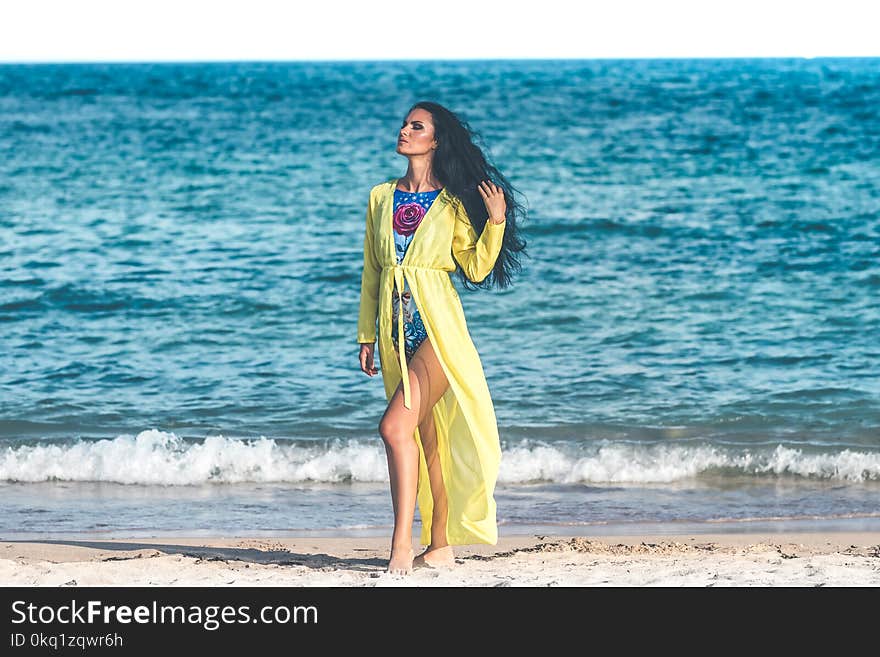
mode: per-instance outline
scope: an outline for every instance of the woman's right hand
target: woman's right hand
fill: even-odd
[[[379,372],[378,368],[374,367],[374,353],[375,343],[361,343],[360,348],[360,362],[361,370],[366,374],[371,377]]]

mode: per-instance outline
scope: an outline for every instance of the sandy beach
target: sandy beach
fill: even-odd
[[[880,586],[880,532],[793,532],[767,533],[613,536],[546,536],[538,534],[501,537],[497,545],[456,546],[456,566],[449,570],[419,568],[406,576],[386,574],[389,540],[381,537],[233,538],[152,538],[148,539],[0,541],[0,585],[7,586],[769,586]]]

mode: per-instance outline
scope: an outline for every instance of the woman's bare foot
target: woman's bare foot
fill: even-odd
[[[411,573],[413,569],[413,559],[414,551],[411,546],[402,546],[398,547],[392,546],[391,553],[386,573],[405,575]]]
[[[434,548],[430,546],[421,554],[414,558],[413,563],[413,567],[445,568],[452,568],[455,564],[453,549],[450,545]]]

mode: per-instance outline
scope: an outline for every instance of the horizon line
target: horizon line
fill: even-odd
[[[688,60],[819,60],[842,59],[880,59],[880,55],[745,55],[704,56],[616,56],[594,57],[532,57],[498,58],[457,57],[421,58],[389,57],[385,58],[340,59],[258,58],[178,59],[51,59],[0,60],[0,65],[69,64],[200,64],[223,63],[353,63],[424,62],[517,62],[521,61],[538,62],[578,61],[651,61]]]

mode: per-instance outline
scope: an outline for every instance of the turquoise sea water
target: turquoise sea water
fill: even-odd
[[[392,519],[384,449],[375,428],[386,405],[381,381],[359,372],[356,329],[365,204],[372,185],[405,172],[407,161],[395,152],[397,129],[411,102],[434,99],[460,113],[481,135],[491,157],[523,194],[531,215],[522,227],[531,253],[514,288],[460,294],[496,407],[504,455],[496,497],[501,533],[536,524],[569,532],[609,524],[673,522],[719,529],[798,518],[873,524],[880,515],[880,59],[705,60],[0,65],[0,484],[0,536],[106,531],[115,533],[388,530]]]

